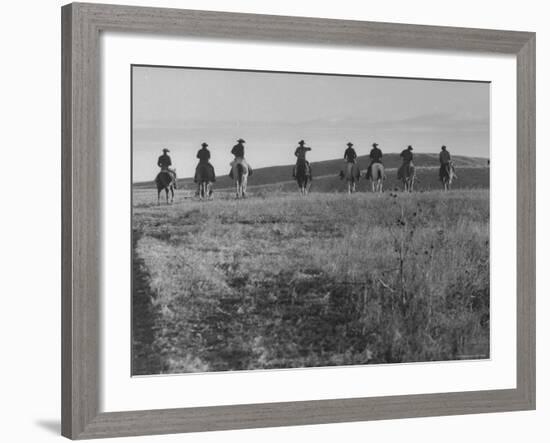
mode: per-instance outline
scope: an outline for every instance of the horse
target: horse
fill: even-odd
[[[236,198],[246,198],[246,193],[247,183],[249,172],[247,165],[243,163],[242,159],[236,159],[232,164],[232,173],[236,188]]]
[[[211,198],[212,192],[212,183],[214,179],[211,169],[209,164],[200,162],[196,169],[196,179],[199,187],[198,191],[200,200],[205,200]]]
[[[372,192],[382,193],[383,189],[383,181],[385,178],[385,172],[383,164],[376,162],[371,165],[371,172],[370,177],[372,188]]]
[[[458,176],[456,174],[454,164],[452,161],[447,164],[442,166],[441,173],[441,180],[443,184],[444,191],[447,191],[451,189],[451,186],[454,179],[458,179]]]
[[[411,162],[402,165],[399,170],[399,174],[403,184],[404,192],[412,192],[413,190],[414,183],[416,179],[415,165]]]
[[[301,159],[296,163],[296,179],[299,189],[300,193],[303,195],[307,195],[310,189],[311,185],[312,178],[311,176],[311,172],[306,161]]]
[[[160,206],[160,195],[162,190],[165,190],[166,194],[166,200],[167,204],[169,203],[173,203],[174,199],[175,180],[173,175],[167,171],[161,171],[156,175],[155,181],[157,188],[157,202]],[[169,199],[169,195],[171,192],[171,199]]]
[[[344,177],[347,183],[347,189],[349,194],[356,192],[356,186],[360,178],[360,172],[359,168],[356,163],[351,162],[347,162],[345,168],[345,173]]]

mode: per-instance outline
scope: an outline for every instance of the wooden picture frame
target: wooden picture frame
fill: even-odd
[[[62,435],[75,439],[346,422],[398,418],[524,410],[535,409],[535,33],[276,16],[78,3],[62,7]],[[150,33],[251,40],[326,44],[357,47],[370,46],[511,54],[517,58],[517,385],[516,389],[308,401],[136,411],[104,412],[99,411],[100,259],[100,213],[99,62],[100,58],[99,37],[101,31]]]

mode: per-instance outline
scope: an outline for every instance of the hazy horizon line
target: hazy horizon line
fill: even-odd
[[[262,170],[279,167],[293,167],[296,163],[286,163],[284,164],[279,164],[255,168],[253,168],[254,174]],[[491,157],[477,156],[473,156],[457,154],[458,155],[452,155],[453,158],[459,158],[489,160]],[[309,163],[313,165],[325,162],[338,161],[346,161],[342,158],[338,157],[339,158],[331,158],[323,160],[313,161]],[[413,155],[422,155],[437,156],[439,153],[429,152],[413,152]],[[136,184],[147,183],[154,181],[155,179],[134,181],[133,178],[133,172],[132,175],[132,184]],[[178,177],[178,180],[182,180],[193,179],[193,176],[185,176],[181,177]],[[389,154],[397,155],[401,152],[388,152],[384,153],[384,156],[391,155]],[[361,155],[358,155],[358,159],[363,157],[368,157],[370,154],[365,154]],[[422,165],[414,165],[417,167],[422,168]],[[177,166],[175,169],[177,170]]]

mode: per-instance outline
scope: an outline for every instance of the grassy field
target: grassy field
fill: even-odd
[[[489,191],[481,189],[445,193],[437,191],[408,194],[388,192],[380,196],[361,192],[350,196],[333,193],[313,193],[304,198],[295,193],[259,196],[237,201],[224,195],[206,203],[180,197],[173,205],[156,206],[155,190],[141,190],[134,192],[133,353],[133,374],[142,374],[300,367],[489,358]]]

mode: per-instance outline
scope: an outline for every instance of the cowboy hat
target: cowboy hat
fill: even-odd
[[[166,148],[163,148],[162,151],[165,152],[170,152],[170,150]]]
[[[374,147],[378,147],[378,143],[375,142],[371,145]]]
[[[441,149],[446,150],[446,145],[442,145]]]
[[[410,144],[407,148],[409,150],[413,150],[413,148]]]
[[[204,142],[200,145],[203,147],[207,147],[209,145],[205,142]]]
[[[347,145],[348,146],[350,147],[354,145],[353,144],[352,142],[348,142]]]
[[[236,141],[239,143],[245,143],[245,140],[241,138],[240,138]]]
[[[301,140],[297,143],[300,145],[304,145],[305,143],[305,141],[303,140]]]

